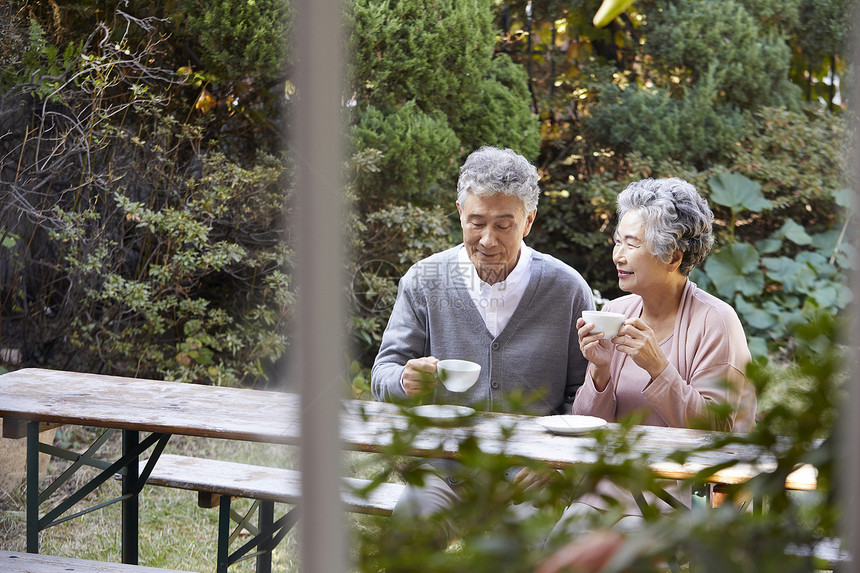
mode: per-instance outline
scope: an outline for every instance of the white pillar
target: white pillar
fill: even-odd
[[[342,92],[341,67],[341,4],[336,0],[298,0],[295,4],[295,96],[289,152],[297,168],[296,193],[291,231],[296,242],[296,283],[298,290],[296,325],[292,339],[294,368],[302,395],[302,440],[300,462],[303,479],[300,530],[301,570],[311,573],[335,573],[347,570],[347,552],[345,544],[345,527],[339,493],[341,451],[338,433],[338,417],[345,368],[345,299],[342,281],[344,190],[341,180],[342,149],[341,102]]]
[[[851,273],[854,301],[850,306],[849,337],[847,341],[847,359],[851,361],[849,388],[849,396],[840,413],[840,451],[837,480],[842,497],[840,505],[844,508],[845,513],[842,520],[844,540],[853,556],[853,563],[839,570],[855,572],[860,561],[860,450],[856,441],[860,433],[860,358],[857,350],[860,346],[860,269]],[[855,147],[849,151],[849,175],[854,185],[854,206],[860,206],[860,192],[856,182],[860,180],[860,147],[856,142]],[[848,94],[849,107],[855,116],[850,126],[855,141],[860,134],[860,122],[855,118],[860,111],[860,81],[852,82],[852,93]],[[854,10],[854,35],[848,55],[856,67],[860,62],[860,10]],[[854,245],[860,245],[860,228],[855,227]]]

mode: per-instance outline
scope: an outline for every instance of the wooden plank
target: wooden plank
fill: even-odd
[[[775,469],[770,465],[763,466],[752,464],[740,463],[734,466],[719,470],[711,476],[705,479],[706,482],[722,485],[737,485],[745,483],[757,475]],[[786,478],[785,487],[790,490],[796,490],[811,491],[817,489],[817,471],[812,465],[804,465],[793,472]],[[707,469],[706,465],[700,464],[696,466],[689,464],[682,465],[672,462],[662,462],[651,465],[652,469],[660,476],[671,479],[682,479],[689,478],[692,470],[702,471]]]
[[[23,553],[0,550],[0,571],[7,573],[162,573],[175,570],[132,565],[112,563],[46,555]]]
[[[292,504],[299,504],[301,497],[301,473],[293,470],[252,465],[233,462],[168,454],[163,454],[158,460],[148,480],[151,484],[202,492],[200,500],[202,507],[213,507],[215,495],[224,495]],[[400,484],[383,483],[364,495],[358,494],[371,483],[367,480],[352,478],[344,478],[343,500],[348,511],[370,514],[390,515],[404,487]]]
[[[37,369],[21,369],[0,376],[0,417],[123,429],[281,443],[297,444],[299,439],[298,395],[249,389],[217,387],[82,373]]]

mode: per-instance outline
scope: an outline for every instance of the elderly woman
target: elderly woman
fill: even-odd
[[[656,426],[701,427],[727,431],[748,431],[755,425],[756,391],[744,374],[750,355],[742,326],[734,310],[726,303],[699,289],[688,277],[691,270],[704,261],[713,243],[712,230],[713,212],[691,184],[676,178],[632,182],[618,197],[618,224],[614,237],[613,262],[617,270],[619,287],[630,294],[607,303],[603,310],[624,314],[626,318],[616,337],[606,341],[601,333],[591,333],[595,325],[580,318],[577,322],[579,345],[589,364],[583,386],[578,391],[571,411],[575,414],[594,415],[613,422],[633,413],[643,416],[642,423]],[[634,527],[642,514],[633,494],[604,479],[594,491],[576,500],[567,510],[552,534],[579,535],[589,526],[580,518],[608,508],[606,496],[622,502],[618,531]],[[684,503],[690,503],[690,490],[670,481],[665,490]],[[668,504],[645,491],[642,499],[666,512],[672,509]],[[729,404],[729,414],[710,406]]]
[[[613,258],[621,290],[632,293],[608,303],[603,310],[625,314],[626,320],[615,338],[605,341],[602,334],[591,334],[593,325],[580,318],[577,322],[579,345],[589,363],[584,386],[578,392],[573,407],[573,414],[590,414],[614,421],[634,412],[644,413],[644,424],[680,427],[703,426],[726,431],[747,431],[753,427],[756,403],[755,390],[744,374],[750,355],[742,326],[734,310],[726,303],[701,290],[687,278],[693,268],[702,263],[713,245],[712,229],[713,213],[692,185],[678,178],[636,181],[618,196],[618,225],[614,239]],[[716,415],[712,405],[727,404],[732,407],[728,417]]]

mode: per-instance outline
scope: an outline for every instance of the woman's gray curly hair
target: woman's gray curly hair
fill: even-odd
[[[484,146],[470,154],[460,169],[457,190],[457,201],[462,205],[467,192],[482,196],[489,196],[502,193],[520,198],[523,202],[527,213],[534,211],[538,205],[540,190],[538,185],[539,177],[537,170],[526,158],[510,149],[501,149],[489,146]]]
[[[683,254],[679,270],[685,277],[707,257],[713,245],[712,224],[715,216],[706,201],[690,183],[678,178],[646,179],[632,183],[617,197],[617,212],[619,222],[628,211],[637,211],[643,219],[645,233],[644,242],[650,252],[665,263],[669,262],[674,252],[679,251]]]

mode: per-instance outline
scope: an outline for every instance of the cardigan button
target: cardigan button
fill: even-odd
[[[491,382],[491,386],[493,389],[497,389],[500,387],[500,383],[499,382],[494,380],[494,381]]]
[[[492,349],[494,350],[498,350],[500,347],[500,343],[498,342],[493,342],[491,346]]]

